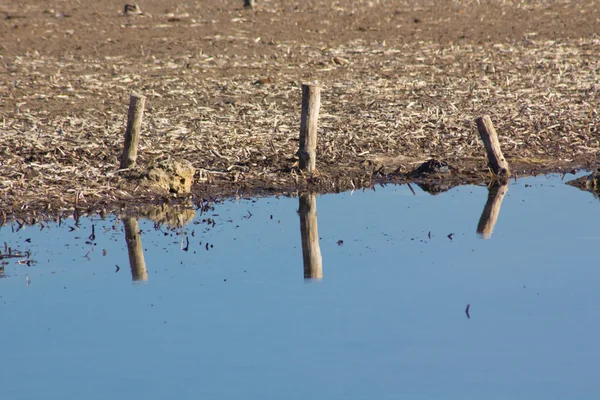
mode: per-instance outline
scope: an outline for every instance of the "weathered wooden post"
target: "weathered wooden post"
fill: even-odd
[[[488,188],[488,197],[477,227],[477,233],[481,235],[485,239],[490,239],[497,221],[503,199],[508,190],[508,182],[501,183],[495,180]]]
[[[125,234],[132,277],[132,281],[145,281],[148,279],[148,275],[145,262],[140,234],[137,220],[132,217],[125,217],[123,220],[125,230]]]
[[[244,7],[247,8],[254,8],[255,5],[255,1],[253,0],[244,0]]]
[[[312,84],[302,84],[302,104],[300,128],[299,149],[297,153],[299,160],[299,166],[301,170],[310,173],[315,172],[316,162],[316,154],[317,138],[318,120],[320,105],[320,86]]]
[[[322,258],[320,248],[318,230],[316,202],[316,195],[311,193],[304,193],[299,196],[299,209],[301,238],[304,270],[304,279],[322,279]]]
[[[495,175],[507,178],[510,176],[510,170],[508,164],[503,155],[500,146],[497,134],[489,115],[485,115],[476,119],[476,122],[480,136],[483,142],[487,155],[490,167]]]
[[[123,153],[121,157],[120,166],[121,169],[129,168],[135,164],[137,157],[137,150],[139,143],[141,126],[145,104],[145,96],[136,93],[132,93],[130,97],[127,126],[125,134],[124,147]]]

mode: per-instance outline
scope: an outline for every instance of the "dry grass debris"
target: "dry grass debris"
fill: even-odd
[[[590,166],[600,153],[600,38],[595,35],[552,38],[531,32],[518,39],[486,38],[484,32],[474,40],[407,40],[391,36],[381,41],[384,29],[369,23],[335,39],[336,25],[331,16],[351,11],[335,2],[319,24],[329,33],[295,37],[267,27],[269,21],[278,28],[286,16],[309,19],[328,2],[310,1],[307,9],[294,13],[275,1],[258,2],[259,11],[210,9],[214,18],[230,18],[217,34],[201,11],[180,7],[161,13],[142,3],[143,14],[134,16],[104,15],[97,20],[123,35],[149,37],[122,53],[105,42],[94,51],[75,51],[69,38],[90,25],[86,18],[75,29],[60,30],[62,19],[49,27],[52,35],[68,44],[70,51],[11,47],[1,53],[0,106],[0,208],[5,214],[70,210],[75,203],[93,209],[118,207],[133,200],[140,202],[154,200],[153,193],[129,180],[118,169],[127,114],[127,101],[132,90],[148,97],[137,163],[143,168],[171,158],[189,160],[197,170],[194,189],[195,197],[258,191],[291,191],[311,185],[325,191],[365,186],[374,182],[409,179],[408,173],[428,158],[443,160],[458,170],[459,179],[481,179],[487,175],[484,154],[473,119],[482,114],[490,114],[498,131],[503,151],[513,170],[517,172]],[[296,169],[300,110],[300,83],[311,80],[322,85],[317,175],[305,177]],[[378,2],[380,9],[358,1],[353,11],[359,16],[370,11],[374,19],[398,2]],[[572,3],[520,1],[509,4],[543,12]],[[184,31],[193,32],[195,46],[188,45],[181,39]],[[425,2],[421,9],[405,11],[410,15],[420,15],[432,6]],[[444,31],[443,19],[429,22],[429,28]],[[455,1],[453,6],[462,9],[479,2]],[[5,9],[5,16],[18,16],[18,10]],[[32,18],[48,18],[31,10]],[[169,50],[171,33],[176,50]]]

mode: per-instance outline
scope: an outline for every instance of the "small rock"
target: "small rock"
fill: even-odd
[[[152,185],[159,189],[168,191],[169,193],[182,194],[189,193],[192,185],[195,169],[189,161],[184,160],[180,161],[167,160],[158,163],[149,167],[146,176],[147,180],[151,182]]]

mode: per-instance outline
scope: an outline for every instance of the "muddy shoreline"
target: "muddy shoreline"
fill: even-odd
[[[79,194],[78,200],[74,195],[70,204],[63,196],[58,202],[51,199],[41,199],[16,207],[0,207],[0,226],[14,222],[18,225],[32,225],[44,221],[58,221],[62,219],[76,219],[80,217],[133,216],[151,219],[156,222],[176,226],[181,215],[191,216],[204,207],[231,199],[247,199],[274,196],[296,197],[302,193],[314,193],[323,194],[353,191],[376,190],[380,187],[388,185],[403,184],[415,185],[431,195],[437,195],[458,186],[469,185],[493,185],[495,178],[488,170],[474,169],[467,173],[454,171],[442,174],[435,173],[416,176],[394,173],[386,174],[382,171],[378,173],[349,174],[340,179],[319,174],[309,177],[298,176],[298,183],[274,185],[266,181],[248,183],[244,182],[214,182],[209,185],[193,185],[191,193],[184,195],[161,195],[151,194],[89,201],[84,194]],[[511,179],[516,179],[549,174],[561,174],[565,182],[586,191],[585,179],[581,177],[580,182],[572,181],[571,176],[582,171],[590,171],[589,167],[581,167],[573,165],[555,166],[551,168],[535,167],[517,164],[512,166],[513,172]]]

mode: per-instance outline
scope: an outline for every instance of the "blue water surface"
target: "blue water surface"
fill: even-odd
[[[0,228],[0,241],[13,251],[30,252],[29,258],[7,258],[0,286],[2,399],[403,399],[598,399],[597,372],[600,368],[600,273],[597,250],[600,240],[600,203],[592,195],[564,184],[557,175],[512,181],[490,240],[484,240],[475,231],[489,192],[485,186],[465,186],[434,196],[407,185],[316,197],[323,279],[304,279],[297,197],[225,201],[181,228],[157,227],[152,221],[139,220],[148,279],[132,281],[123,224],[118,217],[81,219],[78,228],[72,220],[21,228],[15,223]],[[90,241],[91,225],[95,226],[95,238]]]

